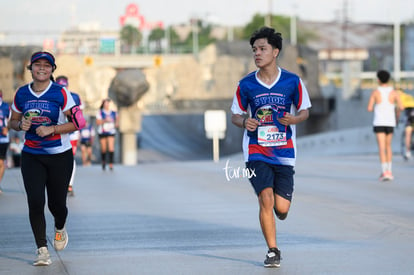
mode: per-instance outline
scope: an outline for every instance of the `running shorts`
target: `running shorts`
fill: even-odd
[[[394,127],[388,126],[374,126],[373,129],[374,133],[379,133],[392,134],[394,131]]]
[[[406,108],[405,110],[405,114],[407,118],[405,127],[409,126],[412,126],[413,128],[414,124],[414,108]]]
[[[290,201],[291,201],[294,189],[294,176],[295,172],[293,166],[281,165],[275,165],[271,164],[261,161],[250,161],[246,163],[246,167],[252,171],[250,181],[255,191],[256,195],[259,195],[264,189],[269,187],[273,188],[274,193]]]
[[[7,150],[9,145],[9,143],[0,143],[0,159],[4,160],[5,159],[6,159]]]

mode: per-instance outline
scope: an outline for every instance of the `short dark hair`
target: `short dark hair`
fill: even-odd
[[[388,71],[384,70],[379,70],[377,73],[377,77],[381,83],[387,83],[389,81],[390,77],[390,73]]]
[[[274,48],[278,48],[280,52],[282,48],[282,38],[281,33],[275,31],[275,29],[268,27],[262,27],[254,32],[251,37],[250,40],[250,44],[252,47],[254,43],[257,39],[266,38],[269,44]]]
[[[61,76],[56,77],[56,81],[60,80],[61,79],[68,81],[68,77],[63,75],[59,75]]]

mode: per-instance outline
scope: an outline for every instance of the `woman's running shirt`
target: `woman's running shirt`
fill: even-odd
[[[395,127],[396,125],[396,117],[395,108],[396,108],[395,104],[391,103],[388,98],[389,98],[390,93],[393,92],[393,87],[389,86],[381,86],[376,90],[380,93],[381,97],[381,101],[380,103],[376,103],[374,107],[374,113],[373,126],[380,126]]]
[[[296,132],[295,125],[286,126],[279,123],[276,118],[283,116],[286,111],[296,116],[296,112],[310,108],[311,104],[307,90],[302,81],[297,75],[280,68],[277,79],[270,86],[260,80],[257,75],[258,71],[252,72],[240,80],[236,93],[233,99],[231,110],[233,114],[248,115],[261,123],[254,132],[245,130],[243,140],[243,149],[245,161],[263,161],[271,164],[295,166],[296,156]]]
[[[6,132],[8,133],[4,135],[2,130],[1,132],[1,130],[3,127],[7,127],[10,114],[10,109],[9,105],[0,98],[0,145],[1,144],[10,142],[9,132]]]
[[[102,110],[99,110],[96,116],[97,121],[98,120],[103,120],[104,122],[103,124],[99,125],[97,130],[99,135],[115,135],[116,133],[116,126],[117,112],[110,110],[106,111],[108,110],[100,109]]]
[[[57,134],[41,137],[36,134],[36,130],[40,125],[47,126],[58,125],[66,123],[67,119],[64,112],[76,105],[69,91],[65,88],[51,81],[48,87],[40,94],[36,94],[31,88],[31,84],[20,87],[16,92],[12,106],[12,110],[23,115],[23,119],[31,119],[32,123],[31,127],[25,134],[25,139],[23,151],[34,154],[56,154],[64,152],[72,148],[68,134]]]

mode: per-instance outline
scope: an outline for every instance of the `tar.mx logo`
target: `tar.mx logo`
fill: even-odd
[[[223,169],[225,172],[226,177],[227,181],[229,181],[233,179],[243,178],[247,178],[249,179],[256,176],[255,171],[254,169],[245,168],[237,167],[233,167],[229,165],[229,160],[226,161],[226,165]]]

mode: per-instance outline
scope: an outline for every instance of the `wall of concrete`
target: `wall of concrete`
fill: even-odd
[[[378,154],[378,149],[375,135],[372,129],[372,126],[368,126],[364,127],[358,127],[310,135],[299,137],[297,141],[298,155],[309,155],[311,154],[317,157],[328,155],[374,154]],[[403,127],[399,127],[395,129],[393,138],[392,147],[395,154],[400,154],[402,151],[402,139]]]

